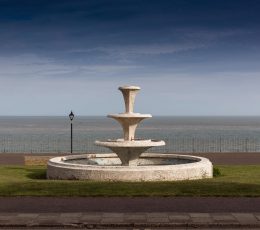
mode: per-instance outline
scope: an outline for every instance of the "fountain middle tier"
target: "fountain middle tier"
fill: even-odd
[[[134,140],[135,138],[135,131],[137,127],[137,126],[143,119],[153,117],[149,114],[131,113],[123,113],[121,114],[109,114],[108,117],[117,120],[121,125],[123,129],[124,136],[124,140]]]
[[[118,139],[114,140],[100,141],[95,141],[95,145],[106,147],[110,149],[115,153],[117,154],[121,161],[123,166],[130,165],[137,165],[137,162],[141,154],[151,147],[161,146],[165,146],[165,142],[161,140],[132,140],[130,141],[122,139]]]

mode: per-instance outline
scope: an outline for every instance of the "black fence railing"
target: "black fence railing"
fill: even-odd
[[[226,137],[222,136],[214,137],[194,137],[178,136],[176,137],[170,137],[162,138],[166,143],[166,145],[161,147],[154,147],[147,151],[152,152],[163,152],[167,153],[172,152],[184,153],[209,152],[260,152],[260,138],[250,137],[244,137],[230,136]],[[24,135],[19,137],[9,136],[0,137],[0,153],[63,153],[70,152],[70,137],[65,135],[57,136],[28,136]],[[94,144],[96,138],[87,138],[83,136],[75,136],[73,142],[74,149],[73,150],[74,153],[86,153],[97,152],[101,153],[106,152],[110,152],[108,148],[101,147]]]

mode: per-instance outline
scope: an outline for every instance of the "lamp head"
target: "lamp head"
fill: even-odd
[[[71,111],[69,115],[70,120],[72,121],[74,117],[74,115],[72,111]]]

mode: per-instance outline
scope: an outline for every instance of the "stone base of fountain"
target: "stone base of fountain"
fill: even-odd
[[[209,178],[213,177],[213,169],[212,164],[208,159],[200,157],[183,155],[151,153],[143,153],[134,166],[122,166],[119,158],[113,152],[108,154],[93,154],[75,155],[51,158],[48,163],[47,178],[50,179],[62,179],[108,181],[130,181],[134,182],[139,181],[167,181],[190,180]]]

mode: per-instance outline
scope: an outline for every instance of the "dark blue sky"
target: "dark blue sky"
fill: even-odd
[[[247,1],[229,0],[223,1],[201,0],[141,1],[127,0],[115,1],[111,0],[103,1],[72,1],[58,0],[48,1],[0,0],[0,81],[1,115],[64,115],[72,108],[79,115],[103,115],[109,112],[119,112],[123,110],[122,98],[116,90],[119,85],[131,84],[140,85],[143,89],[137,99],[136,111],[164,115],[260,115],[260,93],[259,89],[260,81],[260,1],[254,0]]]

